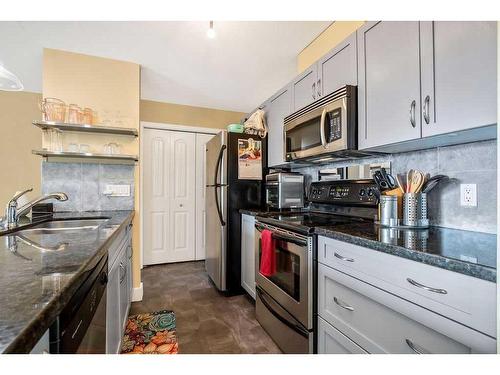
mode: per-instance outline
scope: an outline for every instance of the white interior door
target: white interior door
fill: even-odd
[[[201,260],[205,259],[206,234],[205,225],[206,210],[205,206],[206,176],[206,143],[215,135],[198,133],[196,136],[196,245],[195,260]]]
[[[174,262],[195,260],[195,254],[195,187],[195,134],[183,132],[172,132],[171,139],[171,155],[170,159],[171,165],[171,189],[172,193],[171,202],[171,219],[170,232],[171,248],[168,254],[168,262]]]
[[[144,234],[144,264],[149,265],[162,263],[195,260],[195,133],[190,133],[151,129],[145,129],[143,147],[144,167],[143,184],[144,194],[143,198],[144,210],[143,228]]]

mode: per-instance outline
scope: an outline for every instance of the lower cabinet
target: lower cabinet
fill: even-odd
[[[330,324],[320,317],[318,317],[318,354],[367,354],[367,352]]]
[[[251,215],[242,214],[241,233],[241,284],[251,297],[256,298],[255,281],[255,235],[254,233],[255,217]]]
[[[420,298],[419,293],[407,294],[404,289],[386,288],[385,275],[376,273],[382,267],[371,269],[362,261],[372,254],[379,255],[372,250],[363,248],[363,256],[359,256],[351,245],[319,237],[318,248],[318,353],[351,353],[440,354],[496,353],[496,341],[494,337],[480,332],[461,322],[443,313],[447,310],[439,310],[440,305],[430,304]],[[450,274],[449,283],[445,286],[452,298],[454,294],[453,274],[448,271],[435,268],[436,272]],[[399,259],[393,256],[391,275],[397,274],[407,260],[401,259],[402,265],[397,264]],[[483,301],[483,306],[489,306],[492,296],[479,290],[476,292],[489,297]],[[330,247],[338,256],[329,257]],[[462,298],[470,300],[470,294],[462,294]],[[475,320],[486,318],[482,316],[475,316]],[[440,282],[438,274],[434,279]],[[344,263],[336,263],[340,258]],[[423,277],[423,272],[415,275]],[[455,304],[461,305],[458,299]]]
[[[112,244],[108,252],[111,256],[108,260],[108,279],[106,307],[106,353],[113,354],[119,353],[123,334],[129,310],[131,298],[131,279],[130,275],[131,271],[131,227],[128,227],[126,237],[118,236],[117,243]]]

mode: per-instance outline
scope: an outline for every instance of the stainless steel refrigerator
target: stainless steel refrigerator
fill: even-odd
[[[221,291],[233,294],[242,293],[241,280],[241,220],[240,209],[262,208],[264,191],[263,184],[264,169],[267,165],[266,140],[256,136],[222,131],[208,142],[206,148],[206,215],[205,219],[206,239],[206,253],[205,266],[208,274],[217,288]]]

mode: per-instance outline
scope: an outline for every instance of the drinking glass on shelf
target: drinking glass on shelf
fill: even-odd
[[[91,125],[93,122],[93,110],[90,108],[86,107],[83,111],[83,123]]]
[[[57,98],[43,98],[39,103],[39,107],[42,113],[42,120],[44,121],[61,122],[65,122],[66,110],[67,106],[63,101]]]
[[[76,143],[70,143],[68,146],[68,151],[71,152],[78,152],[79,150],[79,145]]]
[[[80,144],[80,152],[83,153],[89,153],[90,151],[90,145],[86,144]]]
[[[99,119],[98,112],[96,111],[92,111],[92,125],[98,125],[99,123]]]
[[[62,133],[60,130],[56,129],[52,129],[51,138],[51,151],[58,152],[62,152]]]
[[[112,115],[111,111],[107,110],[102,111],[102,115],[101,122],[103,126],[111,126],[112,124]]]
[[[68,108],[68,123],[77,124],[81,122],[81,109],[78,105],[74,104],[70,104]]]

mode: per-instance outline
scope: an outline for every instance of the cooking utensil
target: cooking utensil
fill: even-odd
[[[428,193],[430,191],[438,184],[442,181],[450,179],[449,178],[449,177],[445,175],[435,175],[427,180],[424,184],[422,188],[422,192],[424,193]]]
[[[425,177],[424,179],[424,174],[418,170],[412,170],[412,174],[411,179],[409,183],[409,193],[415,193],[413,194],[419,193],[424,183]]]
[[[405,187],[401,182],[401,180],[398,175],[396,175],[396,179],[397,181],[398,187],[400,190],[403,195],[405,192]]]

